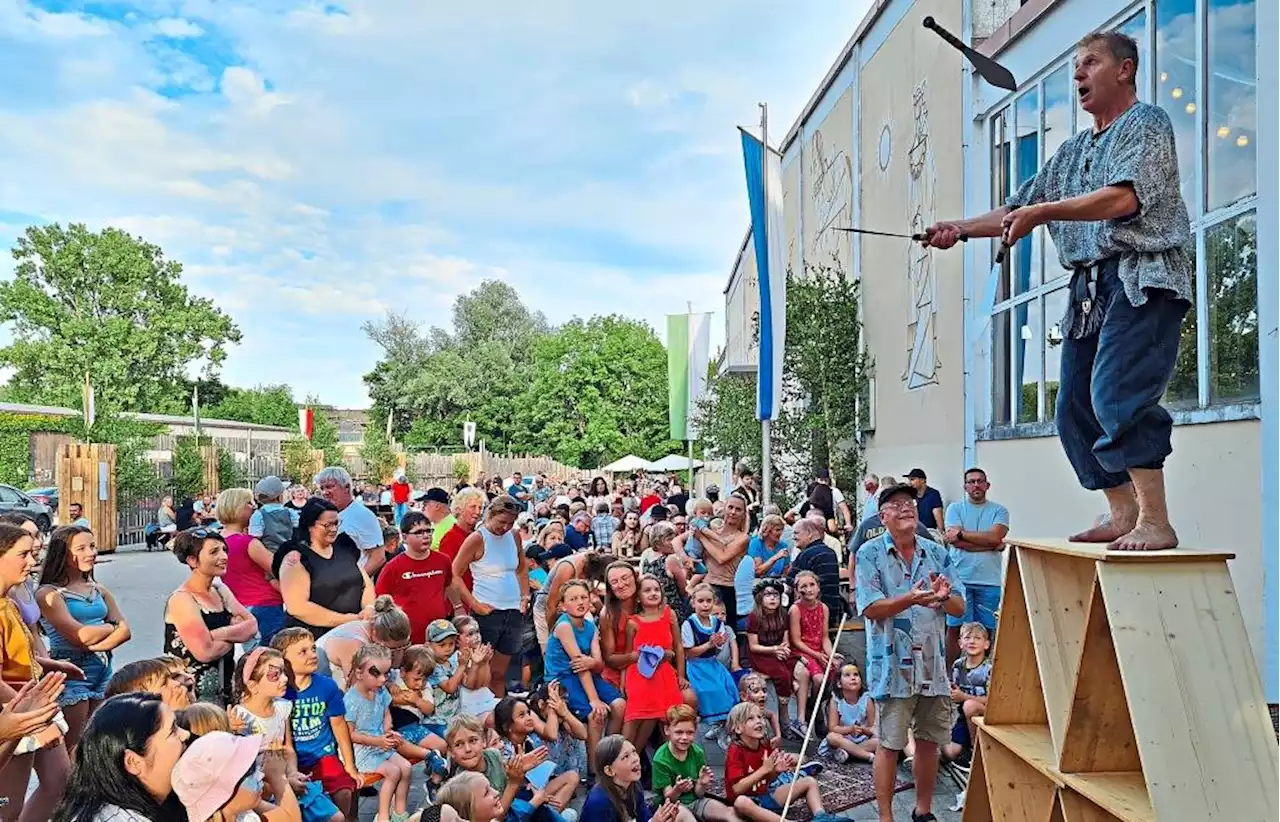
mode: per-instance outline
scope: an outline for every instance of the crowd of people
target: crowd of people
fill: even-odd
[[[343,468],[325,468],[301,492],[275,477],[224,491],[201,508],[217,518],[169,532],[168,548],[189,575],[163,604],[164,644],[158,656],[114,668],[111,653],[132,636],[113,594],[94,578],[95,538],[84,524],[58,528],[47,541],[21,514],[0,521],[0,623],[2,820],[69,822],[251,820],[334,822],[357,818],[362,794],[376,802],[376,822],[405,822],[411,817],[517,822],[746,820],[776,822],[786,802],[825,816],[816,770],[828,763],[872,762],[883,816],[901,757],[913,758],[918,796],[916,820],[928,820],[938,755],[964,763],[985,698],[1008,511],[986,499],[987,476],[976,468],[965,475],[966,498],[945,508],[919,469],[906,486],[867,476],[868,505],[857,523],[827,471],[819,471],[800,505],[788,512],[764,503],[751,470],[739,465],[732,490],[693,496],[672,476],[554,483],[540,475],[396,494],[388,518],[379,519]],[[860,615],[865,622],[866,654],[848,639],[842,623]],[[791,749],[811,731],[819,759],[801,766]],[[724,750],[723,769],[711,769],[697,737]],[[410,788],[425,786],[426,807],[410,807]]]

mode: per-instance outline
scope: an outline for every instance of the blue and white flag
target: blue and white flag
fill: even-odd
[[[786,328],[786,279],[781,158],[774,150],[765,148],[760,139],[741,128],[760,300],[757,419],[776,420],[782,401],[782,378]]]

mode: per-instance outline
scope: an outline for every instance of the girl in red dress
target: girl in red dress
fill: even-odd
[[[777,696],[779,721],[783,734],[790,738],[804,738],[804,727],[794,720],[788,720],[790,698],[793,693],[793,673],[796,661],[790,642],[788,613],[782,608],[783,582],[775,578],[765,578],[756,583],[754,591],[755,607],[747,619],[748,648],[751,661],[751,668],[773,682]]]
[[[832,642],[827,631],[829,610],[820,598],[820,585],[817,575],[804,569],[796,574],[794,581],[797,600],[790,608],[789,627],[790,644],[802,665],[796,666],[796,698],[799,716],[798,721],[802,728],[808,723],[809,695],[813,695],[817,701],[829,661],[833,654]],[[839,661],[834,669],[839,672]]]
[[[655,577],[646,574],[640,580],[638,596],[640,611],[630,617],[627,627],[627,649],[635,658],[624,673],[627,701],[622,734],[639,749],[648,742],[658,722],[670,707],[684,700],[683,691],[690,690],[685,674],[684,648],[679,635],[679,627],[675,613],[666,603],[660,581]],[[642,670],[644,648],[656,647],[662,651],[662,658],[648,677]]]

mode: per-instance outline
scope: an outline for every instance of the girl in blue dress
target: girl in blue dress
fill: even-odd
[[[713,614],[717,594],[710,584],[702,583],[695,587],[692,594],[693,614],[684,623],[681,629],[682,643],[685,649],[686,675],[695,693],[701,718],[714,727],[707,738],[712,738],[726,719],[729,711],[738,701],[737,689],[732,674],[718,658],[721,648],[732,641],[723,622]]]

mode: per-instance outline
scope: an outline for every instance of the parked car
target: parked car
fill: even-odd
[[[56,520],[59,509],[59,488],[55,486],[30,489],[23,492],[34,500],[47,506],[53,514]]]
[[[32,516],[41,531],[46,532],[51,530],[54,518],[52,509],[47,504],[37,501],[31,496],[11,486],[0,484],[0,512],[22,511]]]

